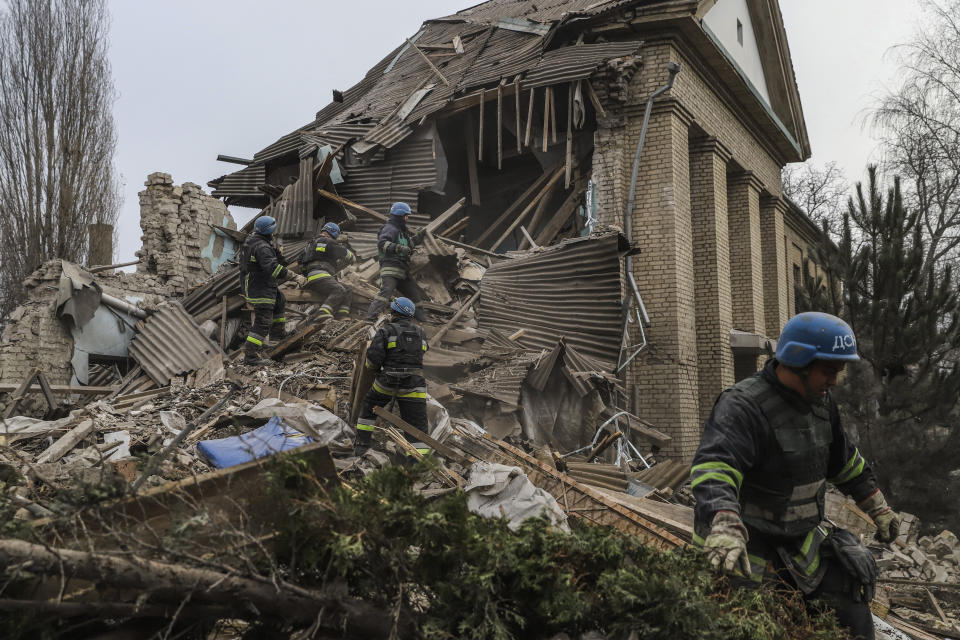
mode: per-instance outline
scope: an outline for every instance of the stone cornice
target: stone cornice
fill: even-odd
[[[753,171],[747,170],[739,171],[729,174],[730,183],[734,185],[743,185],[745,184],[755,190],[758,194],[763,190],[764,186],[762,182]]]
[[[690,143],[690,150],[691,154],[704,154],[711,153],[718,157],[724,163],[729,162],[732,158],[732,152],[715,137],[711,136],[701,137],[703,138],[692,139]]]

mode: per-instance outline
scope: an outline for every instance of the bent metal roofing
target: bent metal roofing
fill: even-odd
[[[519,79],[521,88],[568,82],[588,77],[608,60],[638,53],[641,43],[637,41],[588,44],[565,44],[553,41],[559,26],[572,16],[587,16],[610,5],[624,5],[625,1],[607,2],[592,0],[492,0],[448,17],[426,22],[420,31],[374,66],[358,84],[343,93],[339,100],[318,111],[316,120],[284,136],[254,155],[254,164],[244,170],[243,179],[232,179],[232,173],[213,184],[219,197],[249,196],[256,186],[250,182],[255,167],[295,153],[320,138],[335,147],[344,142],[355,143],[354,151],[366,154],[377,148],[391,149],[406,140],[424,120],[473,90]],[[650,4],[649,0],[633,0],[633,4]]]

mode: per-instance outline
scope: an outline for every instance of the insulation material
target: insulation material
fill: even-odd
[[[463,489],[468,495],[468,507],[471,512],[490,518],[502,517],[508,519],[508,527],[515,532],[524,521],[530,518],[546,517],[551,525],[569,533],[570,531],[566,515],[549,493],[533,485],[521,468],[482,461],[472,465],[467,486]]]

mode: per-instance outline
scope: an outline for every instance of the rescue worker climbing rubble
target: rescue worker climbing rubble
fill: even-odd
[[[406,222],[411,212],[410,206],[402,202],[392,204],[389,218],[379,231],[377,244],[380,267],[381,288],[368,309],[365,319],[373,322],[383,312],[397,291],[401,293],[415,303],[419,303],[423,298],[423,292],[411,276],[410,269],[411,258],[416,244],[415,237],[408,232]],[[422,321],[424,317],[423,310],[418,308],[416,319]]]
[[[355,454],[362,455],[370,446],[376,423],[375,407],[383,407],[396,400],[403,420],[423,431],[427,431],[426,381],[423,375],[423,359],[428,347],[427,340],[423,330],[413,322],[416,308],[412,301],[402,296],[391,303],[392,320],[376,332],[366,353],[365,367],[378,372],[364,399],[358,421]],[[430,451],[425,444],[413,441],[408,435],[407,439],[424,455]]]
[[[356,261],[354,253],[337,241],[341,233],[339,225],[329,221],[323,226],[319,235],[307,245],[299,259],[302,273],[306,275],[306,288],[324,297],[320,310],[321,320],[327,320],[334,316],[338,319],[346,318],[349,314],[352,297],[351,289],[339,281],[336,275],[341,268]]]
[[[259,355],[267,336],[277,341],[286,336],[284,311],[286,299],[278,289],[278,282],[291,277],[302,288],[307,282],[306,278],[288,271],[282,255],[272,242],[272,235],[276,227],[276,220],[270,216],[261,216],[254,222],[254,233],[249,236],[240,251],[238,257],[243,292],[246,302],[254,309],[254,321],[246,340],[243,364],[257,366],[269,364],[270,360],[261,359]]]
[[[744,587],[783,580],[801,591],[808,602],[820,600],[834,609],[841,624],[849,629],[854,639],[871,640],[875,638],[869,604],[873,596],[877,569],[873,557],[856,536],[824,519],[826,481],[856,500],[859,507],[875,520],[878,540],[891,543],[899,533],[900,517],[886,503],[871,469],[842,429],[838,409],[829,392],[847,363],[858,360],[855,337],[849,326],[837,317],[822,313],[802,313],[790,319],[782,329],[775,358],[769,359],[762,370],[721,393],[706,423],[691,471],[691,486],[696,499],[694,543],[702,547],[713,566],[740,577]]]

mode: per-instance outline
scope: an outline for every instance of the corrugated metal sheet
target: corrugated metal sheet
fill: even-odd
[[[265,167],[261,165],[250,165],[236,172],[227,175],[216,181],[212,181],[207,185],[212,187],[212,197],[263,197],[262,192],[257,188],[265,184]]]
[[[478,310],[478,323],[482,329],[495,329],[507,335],[526,328],[526,334],[519,340],[524,346],[551,349],[561,337],[583,354],[600,360],[607,371],[619,359],[624,319],[621,296],[621,256],[627,247],[625,239],[618,232],[569,240],[554,246],[531,252],[529,256],[502,261],[488,268],[481,282],[481,294]]]
[[[137,325],[139,333],[130,345],[129,353],[157,385],[166,386],[173,376],[190,372],[200,368],[209,358],[221,352],[219,347],[201,333],[198,325],[179,303],[171,303],[147,319]]]
[[[615,58],[636,54],[643,44],[637,40],[627,42],[616,42],[574,45],[546,52],[538,64],[525,76],[524,87],[533,88],[581,79],[589,77],[602,63]]]
[[[313,122],[292,132],[284,136],[269,146],[254,154],[253,160],[257,163],[262,164],[274,159],[290,154],[297,153],[302,144],[301,132],[311,127]]]
[[[490,38],[482,54],[465,73],[460,83],[462,87],[468,89],[474,87],[498,82],[504,78],[510,80],[519,73],[526,71],[534,66],[542,53],[544,40],[543,36],[497,28]]]
[[[300,172],[298,180],[294,184],[286,186],[281,200],[277,202],[275,209],[278,226],[278,234],[283,237],[299,236],[313,228],[314,188],[313,174],[314,160],[311,156],[300,160]]]
[[[220,303],[224,295],[233,295],[240,292],[240,276],[238,267],[234,264],[228,264],[221,267],[219,271],[206,281],[192,289],[181,301],[185,310],[192,315],[196,316],[209,309],[216,304]]]
[[[409,139],[392,151],[386,160],[366,167],[355,167],[350,169],[345,182],[339,186],[339,192],[344,197],[374,210],[384,212],[388,211],[393,202],[402,201],[408,203],[414,213],[409,222],[411,227],[420,227],[429,222],[429,217],[417,212],[418,195],[422,191],[436,188],[439,174],[433,139],[417,140]],[[357,231],[377,232],[381,224],[368,217],[358,216]]]
[[[348,238],[350,246],[361,261],[377,256],[377,233],[368,233],[357,231],[350,231],[346,234]]]

